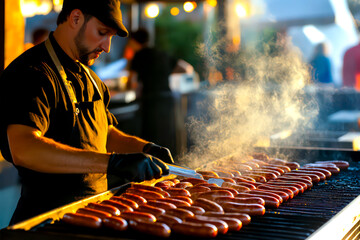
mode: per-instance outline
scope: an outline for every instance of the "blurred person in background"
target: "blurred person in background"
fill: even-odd
[[[355,88],[355,89],[360,90],[360,43],[358,43],[358,44],[352,47],[347,50],[346,51],[343,58],[343,62],[342,75],[343,86]]]
[[[49,34],[49,30],[48,30],[45,28],[36,28],[32,33],[32,42],[30,43],[26,43],[25,46],[25,51],[34,46],[39,44],[43,42],[48,38]]]
[[[314,83],[327,84],[331,84],[333,83],[333,79],[331,69],[331,61],[329,57],[328,56],[328,47],[326,43],[319,43],[315,48],[314,55],[310,62],[310,63],[312,67]]]
[[[108,109],[110,97],[108,88],[89,67],[104,52],[109,53],[112,37],[116,35],[125,37],[129,34],[122,22],[120,0],[64,0],[62,10],[58,17],[56,30],[50,34],[47,40],[29,49],[12,62],[0,75],[0,110],[2,114],[0,121],[0,150],[6,160],[13,163],[18,171],[22,186],[21,195],[10,225],[74,201],[106,191],[108,187],[108,179],[111,175],[119,178],[119,182],[140,182],[160,177],[164,174],[168,174],[169,169],[164,162],[173,163],[170,150],[138,137],[129,135],[116,128],[117,121]]]
[[[177,59],[163,51],[154,48],[149,46],[150,34],[145,28],[141,28],[136,31],[131,33],[128,45],[133,49],[134,54],[129,63],[129,74],[128,89],[136,89],[137,95],[141,100],[142,112],[142,137],[151,141],[155,141],[160,144],[168,146],[172,152],[175,151],[176,139],[175,141],[176,119],[176,95],[172,93],[169,84],[169,78],[172,73],[186,73],[193,74],[194,69],[190,64],[181,59]]]

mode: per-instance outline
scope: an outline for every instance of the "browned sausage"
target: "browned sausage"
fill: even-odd
[[[220,170],[214,170],[220,178],[222,177],[227,178],[231,178],[235,176],[230,172],[223,170],[224,171]]]
[[[161,208],[152,206],[147,204],[145,204],[141,206],[136,210],[140,212],[144,212],[149,213],[155,216],[156,217],[165,213],[165,210]]]
[[[330,163],[335,164],[340,170],[344,170],[348,169],[349,165],[349,162],[341,160],[328,160],[326,161],[317,161],[314,163],[321,163],[319,164]]]
[[[278,199],[281,204],[283,201],[282,197],[280,195],[266,191],[267,190],[263,190],[263,191],[259,189],[260,190],[254,190],[249,193],[251,194],[260,195],[264,195],[272,197]]]
[[[269,156],[265,153],[261,152],[253,152],[255,153],[251,153],[252,158],[253,156],[253,161],[255,160],[259,160],[268,162],[270,160]]]
[[[218,186],[218,185],[214,183],[210,183],[206,182],[207,183],[201,183],[194,185],[194,187],[201,186],[207,187],[214,186]]]
[[[232,212],[245,213],[250,215],[251,216],[261,216],[265,214],[265,208],[263,205],[257,204],[249,204],[230,202],[226,202],[222,204],[221,205],[225,212]]]
[[[183,220],[190,217],[194,217],[194,213],[189,210],[184,209],[180,208],[176,208],[178,209],[170,209],[166,210],[166,214],[177,217]]]
[[[264,183],[267,181],[265,177],[259,174],[251,173],[244,173],[243,172],[242,177],[249,177],[253,179],[257,182]]]
[[[165,223],[166,224],[171,228],[174,223],[180,223],[183,221],[179,218],[171,215],[166,214],[164,214],[157,217],[157,222]]]
[[[218,187],[210,186],[209,188],[212,190],[225,190],[229,191],[234,195],[238,194],[239,192],[236,190],[232,188],[226,187]]]
[[[172,225],[172,228],[173,232],[184,235],[187,235],[197,237],[216,237],[218,233],[218,229],[214,225],[208,224],[193,223],[187,222],[183,222],[181,223],[176,223]]]
[[[306,175],[307,174],[314,174],[320,177],[320,181],[324,181],[327,178],[325,174],[321,172],[317,171],[313,171],[315,170],[311,171],[310,169],[311,169],[309,166],[309,170],[301,170],[299,169],[292,172],[295,173],[302,173]]]
[[[201,215],[206,212],[205,211],[203,208],[202,208],[198,206],[185,206],[178,208],[181,209],[185,209],[190,211],[195,215]]]
[[[234,197],[234,196],[230,191],[226,190],[213,190],[209,192],[202,192],[195,195],[191,195],[193,196],[191,197],[195,196],[194,197],[193,199],[202,198],[209,199],[207,200],[212,200],[218,197],[223,197],[225,196],[230,197]]]
[[[154,222],[156,221],[156,217],[153,215],[149,213],[141,212],[133,211],[135,212],[125,212],[121,213],[121,217],[129,221],[130,220],[132,220],[144,222]]]
[[[296,162],[285,162],[285,166],[289,167],[291,170],[295,170],[299,168],[300,168],[300,164]]]
[[[279,183],[267,183],[257,187],[259,188],[257,189],[273,189],[278,188],[275,190],[280,190],[287,189],[286,192],[291,191],[294,197],[300,193],[300,189],[301,189],[299,186],[284,182],[282,185],[281,182],[277,182]]]
[[[254,189],[256,189],[256,186],[260,184],[254,184],[249,182],[241,181],[236,181],[236,185],[240,186],[245,187],[251,190]],[[245,188],[244,190],[246,190]]]
[[[128,224],[126,220],[120,217],[117,217],[113,216],[111,217],[110,217],[103,219],[103,226],[106,226],[104,227],[109,228],[118,231],[123,231],[127,229],[128,228]]]
[[[280,186],[282,185],[277,186],[273,185],[263,184],[263,185],[258,187],[257,189],[262,190],[268,190],[272,191],[273,189],[275,194],[277,190],[278,191],[285,192],[288,196],[289,198],[287,199],[291,199],[295,197],[294,192],[296,192],[297,189],[293,191],[285,186]]]
[[[174,182],[167,180],[162,181],[158,182],[153,186],[162,188],[165,187],[172,187],[176,184]]]
[[[189,203],[190,205],[193,204],[193,200],[189,197],[183,196],[174,196],[172,197],[168,197],[171,199],[175,199],[184,201]]]
[[[235,218],[241,221],[242,223],[242,225],[247,225],[251,222],[251,218],[250,215],[243,213],[226,213],[214,212],[208,211],[204,213],[203,216],[216,217],[218,218],[227,217]]]
[[[177,208],[174,204],[166,202],[162,202],[157,200],[149,200],[147,204],[148,205],[160,208],[165,210],[169,209],[173,209]]]
[[[160,199],[165,197],[161,194],[160,193],[147,190],[141,189],[129,188],[125,191],[128,193],[130,193],[138,195],[146,199],[147,200],[156,199]]]
[[[167,179],[170,181],[174,182],[176,184],[180,182],[180,180],[175,178],[171,179]]]
[[[112,215],[116,216],[120,215],[120,213],[119,209],[113,206],[100,204],[98,203],[90,203],[85,207],[88,208],[94,209],[110,213]]]
[[[307,173],[296,173],[296,171],[292,171],[283,175],[284,176],[291,176],[302,177],[307,176],[305,177],[310,177],[312,182],[315,183],[316,183],[320,182],[321,179],[320,178],[318,175]]]
[[[273,164],[284,165],[288,162],[286,160],[275,158],[270,158],[269,164]]]
[[[171,198],[164,198],[162,199],[158,199],[158,201],[171,203],[175,205],[177,207],[186,206],[190,206],[190,203],[187,202],[183,200]]]
[[[262,198],[265,202],[265,207],[272,208],[278,208],[280,204],[280,200],[277,198],[264,194],[252,193],[253,194],[247,193],[239,193],[236,197],[244,198],[249,197],[258,197]]]
[[[112,200],[105,200],[101,202],[101,204],[114,206],[115,207],[121,212],[129,211],[133,211],[133,209],[127,205],[123,204],[123,203]]]
[[[140,206],[134,201],[123,197],[114,196],[109,199],[112,200],[120,202],[134,209],[136,209]]]
[[[240,197],[219,197],[214,200],[214,201],[220,204],[220,205],[225,202],[245,203],[250,204],[248,203],[256,204],[260,204],[264,206],[265,206],[265,202],[262,198],[258,197],[238,198]]]
[[[130,193],[123,193],[122,192],[121,197],[128,199],[129,199],[136,202],[139,206],[143,204],[147,203],[147,200],[144,198],[138,195]]]
[[[323,164],[314,164],[310,163],[312,164],[305,164],[304,167],[307,168],[322,168],[328,170],[333,174],[336,174],[340,172],[340,170],[336,165],[331,163]]]
[[[329,171],[325,169],[321,168],[317,168],[315,167],[311,168],[301,167],[303,168],[299,168],[298,170],[313,171],[321,172],[321,173],[325,174],[327,180],[328,179],[332,176],[332,173]]]
[[[175,183],[174,188],[184,188],[193,187],[193,184],[189,182],[180,182],[176,184]]]
[[[206,183],[208,182],[202,179],[194,178],[183,178],[185,179],[181,179],[180,182],[189,182],[194,185],[201,183]]]
[[[290,196],[285,191],[268,189],[258,189],[250,191],[250,193],[269,193],[271,197],[272,196],[273,196],[274,193],[274,197],[279,196],[281,197],[283,202],[289,200]]]
[[[193,187],[189,187],[185,189],[188,190],[191,195],[195,193],[203,192],[207,192],[212,190],[208,187],[204,186],[195,186]]]
[[[185,189],[181,188],[169,188],[165,190],[167,191],[165,192],[168,192],[170,196],[186,196],[190,197],[191,195],[189,191]]]
[[[286,181],[292,183],[296,183],[301,182],[306,184],[307,185],[307,189],[311,189],[313,186],[313,184],[311,180],[303,179],[299,179],[295,177],[289,177],[291,176],[285,177],[287,176],[282,176],[278,178],[277,181]]]
[[[298,181],[300,182],[294,182],[282,180],[276,179],[278,180],[270,181],[266,184],[278,183],[282,184],[285,183],[287,185],[294,186],[298,188],[301,192],[302,194],[306,189],[307,191],[308,185],[306,183],[302,182]]]
[[[202,198],[198,198],[194,201],[193,205],[196,206],[198,206],[202,208],[206,211],[220,212],[224,212],[222,207],[220,205],[213,201],[206,199]]]
[[[221,185],[224,187],[232,188],[239,192],[246,192],[250,191],[250,188],[249,188],[245,186],[227,182],[225,182]]]
[[[215,219],[211,219],[204,217],[205,218],[201,218],[191,217],[193,218],[189,218],[185,219],[185,222],[200,223],[207,224],[211,224],[215,226],[218,230],[218,234],[225,234],[228,232],[229,228],[227,223],[221,220]]]
[[[62,217],[62,221],[66,222],[65,223],[77,226],[92,228],[100,228],[102,224],[102,220],[100,218],[93,216],[77,213],[67,213]]]
[[[275,167],[270,165],[268,166],[261,166],[260,170],[267,170],[274,171],[274,173],[278,173],[277,172],[281,175],[282,175],[286,172],[281,168],[279,167]]]
[[[88,208],[80,208],[75,212],[82,214],[89,215],[93,216],[98,217],[101,219],[108,218],[106,217],[111,217],[112,215],[108,212],[106,212],[94,209]]]
[[[250,171],[244,173],[246,174],[255,175],[263,176],[266,180],[267,181],[277,179],[278,175],[272,172],[267,171],[263,170],[254,170]]]
[[[152,223],[142,222],[138,222],[131,220],[129,222],[130,227],[135,230],[146,234],[153,235],[159,237],[165,238],[170,236],[171,232],[171,230],[169,226],[163,223],[156,223],[158,222]]]
[[[256,180],[254,178],[247,176],[243,176],[239,177],[234,177],[233,179],[237,182],[241,181],[253,183],[256,183]]]
[[[147,185],[137,184],[132,183],[131,186],[131,188],[146,190],[154,192],[158,192],[159,193],[165,197],[166,197],[170,196],[160,188],[159,187],[151,186]]]
[[[196,172],[202,175],[204,175],[211,176],[217,178],[215,177],[219,177],[219,176],[216,172],[212,171],[201,170],[197,170]]]
[[[242,227],[242,223],[239,219],[235,218],[227,217],[218,217],[200,216],[196,216],[194,217],[198,219],[202,219],[206,220],[207,219],[211,220],[218,219],[216,220],[221,220],[227,223],[228,227],[228,231],[239,231]]]

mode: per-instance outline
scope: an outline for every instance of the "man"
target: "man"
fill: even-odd
[[[2,86],[0,90],[0,107],[2,114],[0,121],[0,149],[5,159],[13,163],[18,170],[22,185],[21,196],[10,225],[63,205],[107,190],[106,174],[112,174],[127,182],[132,181],[141,181],[157,178],[164,174],[168,174],[168,168],[163,161],[173,163],[169,150],[134,136],[130,136],[116,129],[117,121],[107,108],[110,100],[109,91],[93,71],[88,68],[102,52],[110,52],[111,38],[116,34],[125,38],[128,33],[122,22],[119,0],[64,0],[63,8],[58,17],[56,29],[45,42],[35,46],[24,53],[15,60],[4,70],[0,80]]]

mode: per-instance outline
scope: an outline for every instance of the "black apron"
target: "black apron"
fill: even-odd
[[[48,174],[20,168],[19,173],[21,178],[27,180],[22,182],[21,196],[16,209],[11,220],[10,225],[14,224],[53,209],[72,202],[107,190],[107,185],[106,174],[102,173],[76,174]],[[85,70],[84,74],[91,86],[95,88],[95,94],[91,99],[93,101],[78,102],[75,94],[69,82],[67,82],[65,72],[60,63],[56,55],[54,60],[54,53],[49,38],[46,43],[49,52],[55,64],[62,79],[67,93],[72,103],[73,117],[73,127],[72,127],[68,145],[88,150],[99,152],[106,153],[106,145],[108,130],[108,123],[105,106],[100,92],[96,83],[84,65],[81,69]]]

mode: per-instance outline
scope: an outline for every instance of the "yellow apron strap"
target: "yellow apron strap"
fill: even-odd
[[[80,109],[76,108],[75,103],[77,103],[77,99],[70,81],[67,80],[67,76],[64,69],[59,60],[56,54],[50,41],[50,39],[48,39],[45,41],[45,45],[57,69],[61,77],[66,89],[71,102],[72,102],[73,107],[75,114],[78,114]]]
[[[88,76],[91,80],[96,89],[99,94],[102,100],[102,95],[97,84],[91,75],[88,68],[86,66],[79,62],[80,64],[83,68],[87,74]]]

